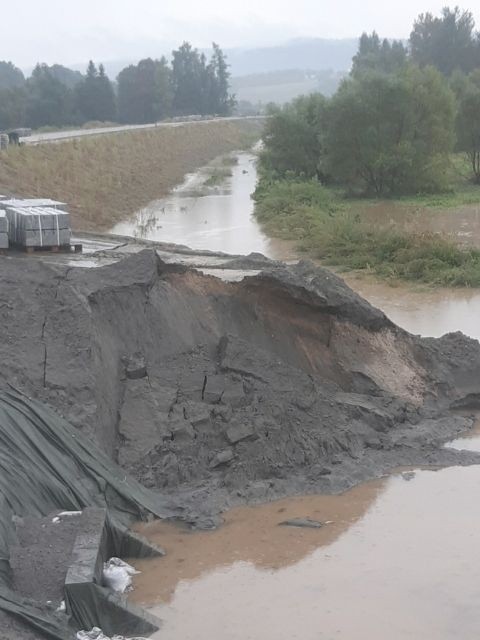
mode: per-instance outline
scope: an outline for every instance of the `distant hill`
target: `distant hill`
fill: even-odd
[[[232,76],[239,76],[285,70],[306,69],[314,71],[328,70],[337,71],[349,71],[351,64],[351,60],[358,47],[358,39],[298,38],[280,45],[248,49],[238,48],[224,49],[228,59]],[[107,74],[113,80],[124,67],[139,62],[140,57],[135,59],[109,60],[101,60],[95,61],[104,63]],[[68,66],[72,69],[85,72],[88,61]],[[169,59],[172,52],[160,49],[154,57],[160,58],[163,54]],[[205,54],[209,55],[209,50],[205,50]]]
[[[339,40],[315,38],[289,40],[286,44],[269,47],[252,49],[231,49],[226,51],[233,76],[240,76],[249,74],[260,73],[289,69],[306,69],[314,71],[323,70],[346,71],[350,69],[352,58],[358,49],[358,39],[343,39]]]
[[[232,78],[231,83],[232,90],[238,101],[247,101],[253,104],[274,102],[280,104],[290,101],[298,96],[318,92],[328,96],[334,93],[346,71],[340,71],[324,70],[320,71],[308,70],[281,70],[247,75]]]

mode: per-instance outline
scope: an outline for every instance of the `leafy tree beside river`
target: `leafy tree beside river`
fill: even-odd
[[[363,74],[346,79],[330,101],[320,95],[301,98],[282,108],[274,110],[265,130],[265,151],[262,157],[263,167],[281,176],[287,173],[318,178],[328,184],[340,184],[349,192],[380,196],[441,190],[445,188],[451,153],[454,147],[455,97],[447,82],[440,73],[431,67],[422,69],[410,64],[391,74],[368,70]]]
[[[470,13],[445,9],[439,19],[423,14],[415,23],[409,48],[398,42],[383,41],[375,34],[362,36],[350,76],[343,81],[335,95],[328,99],[318,94],[301,98],[282,108],[274,108],[265,129],[264,148],[260,158],[260,180],[255,194],[257,217],[272,234],[288,239],[298,239],[305,250],[329,263],[355,269],[369,269],[382,276],[455,286],[480,286],[480,249],[460,248],[450,239],[434,233],[409,233],[388,219],[373,224],[365,215],[365,198],[402,199],[413,204],[418,216],[426,205],[437,205],[440,199],[447,205],[480,201],[480,157],[480,57],[476,63],[480,40]],[[456,60],[456,71],[445,63],[441,42]]]

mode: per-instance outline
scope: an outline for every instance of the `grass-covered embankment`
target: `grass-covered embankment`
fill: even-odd
[[[73,216],[73,225],[76,230],[107,230],[153,200],[164,196],[183,179],[184,175],[208,163],[217,156],[239,148],[249,147],[260,137],[263,125],[262,120],[228,121],[218,121],[191,123],[175,127],[162,127],[77,139],[56,144],[12,148],[0,155],[0,193],[21,197],[46,197],[68,202]]]
[[[316,181],[288,180],[274,181],[263,175],[255,192],[256,216],[270,235],[286,239],[298,240],[300,248],[312,257],[320,259],[326,264],[353,270],[367,270],[386,279],[402,279],[435,285],[480,287],[480,250],[475,248],[462,249],[449,239],[434,233],[411,234],[391,226],[377,226],[366,223],[357,211],[356,203],[342,198],[333,191],[322,186]],[[438,206],[428,199],[423,206]],[[449,196],[461,200],[462,195]]]

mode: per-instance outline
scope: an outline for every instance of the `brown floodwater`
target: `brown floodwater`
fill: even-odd
[[[142,533],[166,549],[166,557],[134,562],[142,573],[136,576],[130,600],[144,605],[163,620],[162,629],[152,637],[161,640],[280,640],[303,639],[381,640],[392,639],[478,640],[480,627],[480,548],[477,531],[480,526],[480,466],[429,470],[407,470],[357,487],[339,496],[309,496],[281,500],[265,505],[232,509],[224,515],[224,524],[217,531],[191,532],[171,523],[154,522],[140,527]],[[318,530],[279,525],[290,518],[307,518],[326,523]],[[480,430],[475,431],[471,441],[480,449]],[[463,446],[461,438],[449,446]]]
[[[449,332],[460,331],[473,338],[480,339],[480,293],[478,289],[417,288],[405,285],[392,286],[361,274],[340,274],[350,287],[376,307],[382,309],[391,320],[403,328],[412,333],[424,336],[439,337]]]
[[[290,244],[277,239],[270,239],[263,233],[253,214],[254,207],[251,195],[255,189],[257,179],[256,164],[256,157],[253,153],[243,152],[237,154],[238,163],[230,167],[232,175],[225,179],[223,183],[213,187],[205,187],[205,182],[210,175],[207,168],[186,176],[185,180],[166,198],[153,202],[147,207],[141,210],[130,220],[117,224],[111,231],[115,234],[189,246],[193,249],[217,251],[235,254],[262,253],[274,259],[292,259],[296,257]]]

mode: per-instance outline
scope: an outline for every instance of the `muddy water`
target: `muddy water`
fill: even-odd
[[[439,337],[449,332],[460,331],[473,338],[480,339],[480,291],[470,289],[415,289],[406,285],[392,286],[358,274],[341,274],[349,286],[375,306],[383,310],[391,320],[411,333],[434,337]]]
[[[398,473],[356,488],[341,496],[314,496],[284,500],[261,506],[234,509],[225,515],[225,524],[216,532],[190,533],[172,525],[153,523],[144,527],[142,533],[166,548],[166,558],[135,563],[144,572],[135,578],[134,601],[146,605],[164,621],[164,627],[153,637],[162,640],[210,640],[217,637],[226,640],[289,640],[294,639],[393,640],[434,638],[438,640],[477,640],[480,627],[480,550],[476,532],[480,524],[480,467],[468,467]],[[279,526],[282,521],[297,517],[326,522],[322,529],[307,529]]]
[[[152,203],[146,208],[138,212],[131,221],[118,224],[112,229],[112,233],[157,241],[180,244],[195,249],[218,251],[235,254],[243,254],[253,252],[260,252],[273,258],[284,259],[289,249],[287,243],[269,239],[261,230],[253,215],[253,203],[251,196],[255,188],[257,178],[254,155],[250,153],[238,153],[238,164],[231,167],[232,174],[220,186],[206,188],[204,184],[210,174],[204,170],[187,176],[183,184],[176,188],[169,197]]]

